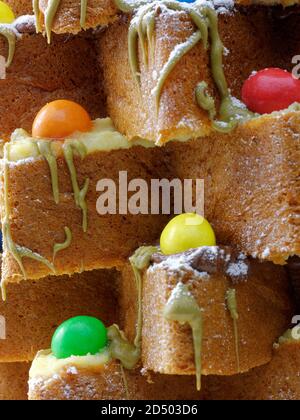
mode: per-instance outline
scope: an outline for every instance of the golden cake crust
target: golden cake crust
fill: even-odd
[[[28,378],[28,372],[30,367],[29,363],[0,363],[0,400],[27,400],[28,384],[27,386]]]
[[[299,382],[300,366],[300,347],[299,342],[293,342],[282,345],[274,351],[274,355],[271,362],[265,366],[254,369],[248,373],[237,376],[223,378],[211,376],[206,379],[206,387],[204,393],[204,399],[213,400],[299,400],[300,396],[300,386]]]

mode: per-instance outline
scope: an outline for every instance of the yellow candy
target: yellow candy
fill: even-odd
[[[12,10],[7,4],[2,1],[0,1],[0,23],[5,24],[9,24],[13,22],[15,20],[15,16]]]
[[[174,254],[186,251],[192,248],[195,248],[203,246],[216,246],[216,240],[214,232],[211,226],[207,220],[201,216],[193,213],[185,213],[187,214],[182,214],[175,217],[169,222],[163,231],[160,240],[160,245],[162,253],[166,255]]]

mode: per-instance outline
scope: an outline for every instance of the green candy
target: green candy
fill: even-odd
[[[51,348],[53,355],[58,359],[64,359],[73,356],[85,356],[89,354],[94,355],[106,347],[107,343],[107,329],[101,321],[93,317],[85,316],[77,316],[62,323],[55,332],[52,339]]]

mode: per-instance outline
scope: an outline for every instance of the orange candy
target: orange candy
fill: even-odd
[[[32,136],[36,138],[64,139],[75,132],[86,132],[91,130],[92,126],[91,118],[84,108],[75,102],[67,100],[56,100],[45,105],[38,113],[34,121],[32,129]]]

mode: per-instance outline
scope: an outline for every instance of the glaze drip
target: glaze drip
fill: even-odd
[[[144,246],[137,249],[135,253],[129,258],[130,263],[134,274],[137,292],[138,298],[138,311],[136,332],[136,336],[134,342],[135,346],[140,349],[141,345],[142,327],[142,274],[143,270],[147,269],[150,263],[151,258],[154,253],[158,251],[157,247],[149,246]]]
[[[160,73],[160,75],[156,86],[152,92],[154,94],[157,110],[159,107],[162,89],[169,75],[173,69],[180,60],[186,54],[198,43],[201,38],[201,33],[199,29],[185,42],[177,46],[176,50],[171,53],[169,58],[167,62],[164,66]]]
[[[0,24],[0,35],[4,36],[6,39],[8,43],[8,56],[6,62],[6,68],[8,68],[11,64],[13,60],[15,52],[16,44],[16,34],[14,30],[8,25]]]
[[[78,207],[82,210],[82,227],[84,232],[87,232],[88,224],[88,216],[87,214],[88,210],[86,200],[86,196],[88,191],[89,185],[89,178],[86,179],[82,188],[79,187],[77,178],[77,174],[76,169],[74,163],[74,152],[76,152],[82,159],[86,156],[87,152],[86,148],[82,142],[76,141],[71,141],[65,143],[63,147],[65,159],[68,167],[71,178],[72,185],[73,189],[75,202]]]
[[[80,24],[81,28],[85,28],[86,24],[87,8],[87,0],[81,0],[81,7]]]
[[[140,357],[140,349],[133,344],[128,341],[123,332],[119,329],[118,325],[115,324],[108,328],[108,338],[110,342],[109,346],[109,350],[111,357],[115,359],[120,361],[123,366],[127,369],[132,369],[136,366],[139,361]]]
[[[51,35],[53,23],[55,17],[57,12],[60,5],[60,0],[48,0],[48,2],[47,7],[45,11],[44,20],[46,35],[48,43],[49,45],[51,42]]]
[[[233,321],[234,332],[235,346],[236,357],[237,367],[237,371],[240,372],[240,366],[239,345],[239,340],[237,322],[239,317],[238,312],[236,294],[236,290],[234,289],[228,289],[226,295],[226,300],[228,309],[230,313],[230,315]]]
[[[203,325],[202,311],[195,298],[189,290],[187,285],[179,282],[173,290],[165,306],[163,314],[165,319],[171,321],[176,321],[182,324],[188,323],[192,331],[194,350],[194,355],[196,374],[197,390],[201,391],[202,351]]]
[[[39,152],[46,160],[49,166],[51,177],[52,187],[53,197],[56,204],[59,204],[59,191],[58,172],[57,163],[55,155],[52,152],[51,147],[51,143],[52,142],[43,140],[41,141],[37,141],[37,145],[39,150]]]
[[[39,7],[39,0],[32,0],[33,12],[34,12],[35,20],[36,32],[38,33],[42,31],[42,28],[40,22],[41,13]]]
[[[199,105],[205,110],[209,113],[209,116],[212,121],[215,118],[216,114],[216,110],[214,98],[211,96],[207,90],[208,86],[206,82],[203,81],[198,84],[195,91],[196,100]]]
[[[67,227],[64,228],[65,236],[65,241],[62,243],[56,243],[53,247],[53,264],[55,260],[55,258],[57,253],[63,250],[68,248],[71,244],[72,240],[72,234],[71,230]]]
[[[120,367],[122,379],[125,391],[126,400],[129,400],[130,398],[129,389],[127,380],[123,365],[121,364],[120,363]]]
[[[133,344],[128,341],[124,334],[116,324],[108,328],[108,338],[110,342],[109,349],[112,358],[119,360],[125,368],[132,369],[136,366],[140,359],[141,355],[142,324],[142,271],[148,268],[152,255],[159,250],[152,246],[143,246],[136,250],[136,252],[129,259],[134,274],[138,298],[138,311],[136,329],[136,335]]]
[[[300,328],[299,324],[294,327],[288,330],[279,338],[278,343],[274,344],[274,348],[278,348],[278,346],[291,343],[300,343]]]

